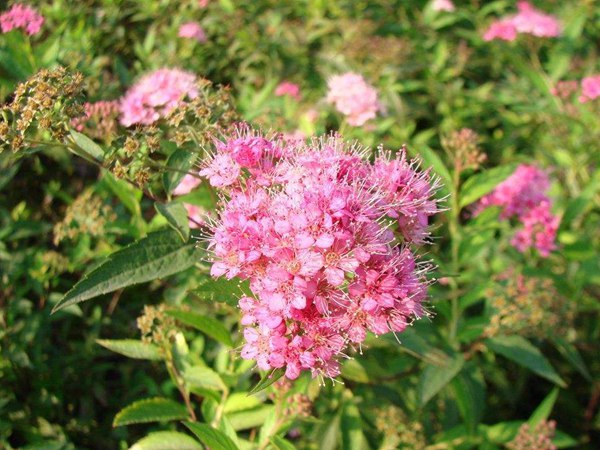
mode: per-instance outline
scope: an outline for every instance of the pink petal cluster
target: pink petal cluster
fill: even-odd
[[[4,34],[14,29],[23,29],[27,35],[35,35],[40,31],[45,19],[34,9],[26,5],[16,3],[7,11],[0,15],[0,28]]]
[[[193,99],[199,94],[196,84],[196,76],[192,73],[177,69],[162,68],[145,75],[133,86],[129,89],[122,99],[120,104],[121,114],[120,121],[122,125],[129,126],[136,124],[150,125],[160,118],[165,116],[180,105],[186,97]]]
[[[218,221],[212,226],[209,248],[213,255],[212,276],[248,280],[252,295],[239,299],[246,343],[241,352],[242,358],[255,360],[260,369],[284,368],[288,379],[296,379],[302,371],[311,371],[314,376],[336,377],[340,372],[339,361],[348,347],[361,345],[369,331],[378,334],[401,331],[424,312],[421,303],[425,299],[427,283],[424,276],[429,266],[418,263],[409,245],[426,242],[429,218],[439,210],[433,197],[436,187],[428,172],[419,171],[416,162],[407,160],[404,150],[394,156],[380,150],[372,163],[364,158],[365,152],[335,136],[306,143],[262,136],[242,126],[233,137],[216,143],[216,152],[200,171],[222,195]]]
[[[369,85],[361,75],[349,72],[344,74],[331,77],[328,82],[328,87],[327,102],[335,105],[336,109],[347,117],[348,123],[353,126],[361,126],[369,120],[375,118],[377,113],[381,108],[376,90],[373,86]]]
[[[204,30],[199,23],[195,22],[188,22],[181,25],[178,32],[178,36],[184,38],[193,39],[201,43],[207,42],[207,38],[206,34]]]
[[[583,103],[593,100],[600,97],[600,74],[598,75],[592,76],[584,78],[581,82],[582,93],[578,100]]]
[[[561,31],[561,27],[559,21],[553,16],[542,12],[536,9],[527,1],[519,1],[517,5],[518,9],[517,14],[507,16],[491,24],[483,37],[485,41],[490,41],[496,39],[511,41],[515,40],[519,33],[525,33],[540,37],[556,37],[560,35]]]
[[[542,256],[548,256],[550,252],[556,248],[555,239],[560,219],[551,213],[551,202],[546,193],[550,183],[547,173],[532,165],[520,164],[514,173],[496,187],[494,191],[482,198],[477,207],[478,212],[492,206],[498,206],[502,208],[500,217],[504,219],[516,217],[524,227],[517,232],[511,243],[522,253],[528,248],[537,248]]]
[[[434,11],[440,11],[451,12],[455,11],[455,6],[451,0],[433,0],[432,4],[431,6]]]
[[[284,96],[286,95],[298,100],[300,99],[300,87],[295,83],[287,81],[283,81],[276,87],[275,92],[275,96]]]

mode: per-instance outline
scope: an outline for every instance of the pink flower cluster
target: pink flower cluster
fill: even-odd
[[[376,90],[373,86],[369,85],[361,75],[351,72],[331,77],[328,82],[328,87],[327,102],[335,105],[336,109],[347,117],[348,123],[353,126],[361,126],[369,120],[375,118],[377,113],[381,108]]]
[[[592,76],[584,78],[581,82],[582,92],[581,96],[579,98],[579,102],[584,103],[593,100],[600,97],[600,74],[598,75]]]
[[[27,35],[35,35],[40,31],[45,19],[34,9],[28,6],[22,4],[16,3],[7,11],[0,15],[0,28],[4,34],[14,29],[23,29]]]
[[[451,12],[455,11],[455,6],[451,0],[433,0],[431,6],[434,11],[440,11]]]
[[[519,1],[517,5],[518,9],[517,14],[507,16],[497,21],[493,22],[485,33],[483,37],[485,41],[490,41],[496,39],[511,41],[515,40],[519,33],[525,33],[540,37],[556,37],[560,35],[561,31],[561,26],[557,19],[553,16],[544,13],[536,9],[528,1]]]
[[[193,39],[201,43],[207,42],[207,38],[206,34],[204,30],[199,23],[195,22],[188,22],[181,25],[178,32],[178,36],[184,38]]]
[[[296,100],[300,100],[300,87],[295,83],[287,81],[283,81],[276,87],[275,92],[275,96],[283,96],[287,95]]]
[[[127,92],[122,99],[120,106],[121,114],[120,123],[126,127],[135,124],[150,125],[182,104],[186,96],[192,99],[199,95],[196,85],[196,76],[192,73],[177,69],[162,68],[145,75],[133,86]]]
[[[242,126],[234,137],[216,143],[216,152],[200,171],[222,194],[219,218],[213,225],[208,247],[213,255],[212,276],[248,280],[253,296],[239,299],[246,343],[241,352],[242,358],[255,360],[260,369],[284,368],[288,379],[296,379],[302,371],[311,371],[314,376],[336,377],[340,372],[339,360],[349,346],[361,345],[368,331],[378,334],[403,331],[414,319],[424,313],[421,303],[425,299],[427,283],[424,276],[429,266],[418,263],[409,245],[426,242],[429,218],[439,210],[433,197],[436,187],[428,172],[419,172],[415,161],[408,161],[403,150],[395,156],[380,150],[372,163],[363,158],[365,152],[335,136],[306,143],[262,136]]]
[[[104,120],[114,120],[119,113],[119,102],[115,100],[110,101],[100,101],[91,103],[89,102],[84,103],[84,116],[72,119],[72,126],[78,131],[83,131],[87,122],[93,119],[95,119],[100,122]]]
[[[514,173],[496,187],[494,191],[482,198],[477,207],[477,212],[492,206],[498,206],[502,208],[500,216],[503,220],[514,216],[522,223],[523,227],[513,236],[512,245],[522,252],[529,248],[537,248],[541,255],[547,257],[550,252],[556,248],[555,239],[560,219],[551,213],[551,203],[546,193],[550,183],[548,176],[545,172],[532,165],[523,164],[518,166]]]

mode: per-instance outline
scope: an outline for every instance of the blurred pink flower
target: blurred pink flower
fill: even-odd
[[[551,211],[551,203],[546,200],[530,210],[520,218],[524,227],[516,232],[511,242],[514,247],[522,253],[529,248],[536,248],[544,258],[549,256],[550,252],[556,249],[555,239],[560,221],[559,217],[553,215]]]
[[[369,85],[361,75],[350,72],[344,74],[331,77],[328,82],[329,91],[326,99],[328,103],[334,104],[337,110],[346,116],[349,124],[355,126],[360,126],[370,119],[375,118],[377,113],[381,108],[376,90],[373,86]]]
[[[180,105],[187,96],[192,99],[198,96],[198,90],[196,86],[196,76],[192,73],[177,69],[162,68],[145,75],[138,80],[126,93],[121,100],[120,108],[121,112],[120,123],[125,126],[130,126],[134,124],[152,124],[160,118],[165,116]]]
[[[484,35],[484,40],[489,41],[495,39],[511,41],[515,39],[518,33],[525,33],[540,37],[556,37],[560,35],[561,29],[559,21],[553,16],[542,12],[536,9],[527,1],[519,1],[517,5],[518,9],[518,13],[514,15],[510,15],[497,21],[492,23]]]
[[[297,84],[287,81],[283,81],[276,87],[275,92],[275,96],[283,96],[287,95],[297,100],[301,99],[300,98],[300,88]]]
[[[187,173],[178,185],[173,192],[174,195],[184,195],[189,193],[201,183],[201,179],[196,176]]]
[[[6,33],[14,29],[22,28],[26,34],[31,35],[37,34],[40,30],[45,20],[36,10],[28,6],[17,3],[11,7],[11,9],[0,15],[0,27],[3,33]]]
[[[582,94],[579,98],[579,102],[584,103],[593,100],[600,96],[600,74],[598,75],[592,76],[584,78],[581,82]]]
[[[440,11],[451,12],[455,11],[455,6],[451,0],[433,0],[432,4],[431,6],[434,11]]]
[[[195,22],[188,22],[181,25],[178,32],[178,37],[193,39],[201,43],[206,43],[207,39],[206,33],[199,23]]]
[[[208,5],[210,0],[198,0],[198,6],[201,8],[206,8]]]
[[[198,206],[191,204],[187,203],[183,203],[188,215],[188,219],[189,227],[195,229],[193,228],[198,228],[206,224],[205,219],[205,210]]]

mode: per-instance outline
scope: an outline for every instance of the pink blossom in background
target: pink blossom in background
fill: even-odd
[[[381,107],[378,99],[378,95],[376,90],[373,86],[369,85],[361,75],[351,72],[331,77],[328,82],[329,91],[326,99],[328,103],[334,104],[337,110],[346,116],[349,124],[355,126],[361,126],[367,121],[374,118]]]
[[[286,95],[298,100],[300,99],[300,88],[297,84],[287,81],[283,81],[276,87],[275,92],[275,96],[284,96]]]
[[[545,257],[555,248],[554,242],[560,219],[551,213],[551,202],[546,193],[549,187],[550,183],[547,173],[532,165],[520,164],[514,173],[496,187],[492,192],[481,199],[475,209],[476,214],[489,207],[496,206],[501,208],[500,219],[507,219],[515,216],[524,227],[516,233],[512,241],[513,246],[522,252],[531,247],[537,248],[541,255]]]
[[[572,80],[568,81],[558,81],[554,87],[552,87],[550,91],[552,95],[562,99],[567,99],[579,89],[579,82]]]
[[[198,0],[198,6],[201,8],[206,8],[208,5],[209,4],[209,0]]]
[[[584,78],[581,82],[582,93],[578,100],[582,103],[584,103],[597,98],[600,97],[600,74],[598,75],[592,76]]]
[[[27,35],[34,35],[38,33],[43,25],[45,20],[35,9],[23,4],[16,3],[7,11],[0,15],[0,28],[4,34],[14,29],[23,29]]]
[[[434,11],[440,11],[451,12],[455,11],[455,6],[451,0],[433,0],[431,6]]]
[[[483,39],[487,41],[497,39],[509,41],[516,39],[518,33],[525,33],[540,37],[556,37],[560,35],[561,31],[561,27],[559,21],[553,16],[542,12],[536,9],[527,1],[520,1],[517,6],[519,10],[517,14],[507,16],[492,23],[488,29],[484,34]]]
[[[187,173],[181,181],[173,191],[173,195],[184,195],[189,193],[201,183],[201,179],[196,176]]]
[[[436,185],[427,172],[423,172],[400,150],[396,156],[380,150],[373,163],[364,157],[367,152],[334,136],[309,141],[287,140],[278,136],[263,136],[245,127],[240,127],[235,135],[216,143],[216,153],[205,163],[201,172],[223,197],[218,219],[213,225],[208,247],[212,254],[211,274],[215,277],[237,278],[249,281],[251,295],[239,298],[245,342],[241,352],[242,358],[255,360],[260,369],[284,368],[286,377],[293,380],[306,370],[317,376],[334,377],[340,374],[340,361],[349,347],[360,346],[369,331],[378,334],[403,331],[415,318],[425,314],[421,305],[426,296],[427,282],[424,276],[429,266],[417,262],[410,244],[425,243],[429,220],[438,210],[434,196]]]
[[[120,102],[121,116],[120,121],[122,125],[129,126],[136,124],[148,125],[165,116],[180,105],[186,97],[192,99],[198,96],[198,90],[196,86],[196,76],[192,73],[177,69],[162,68],[145,75],[136,82],[126,93]]]
[[[84,114],[82,117],[74,118],[71,123],[73,127],[78,131],[83,131],[86,124],[90,119],[95,118],[100,122],[104,119],[108,119],[112,116],[118,115],[119,111],[119,102],[115,100],[111,101],[101,101],[90,103],[88,102],[84,103]]]
[[[195,22],[188,22],[181,25],[178,32],[178,36],[184,38],[193,39],[201,43],[207,42],[207,38],[206,34],[204,30],[199,23]]]
[[[205,219],[206,215],[206,211],[202,208],[198,206],[191,204],[187,203],[183,203],[187,213],[188,217],[188,221],[189,227],[193,229],[198,228],[206,224]]]

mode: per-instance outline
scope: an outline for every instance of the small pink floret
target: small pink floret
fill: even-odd
[[[178,32],[178,36],[184,38],[193,39],[201,43],[207,42],[207,38],[206,34],[204,30],[199,23],[195,22],[188,22],[181,25]]]
[[[593,100],[600,97],[600,74],[598,75],[592,76],[584,78],[581,82],[582,93],[578,100],[583,103]]]
[[[371,119],[375,118],[377,113],[381,108],[376,90],[373,86],[369,85],[361,75],[351,72],[331,77],[328,83],[329,90],[326,99],[328,103],[334,104],[337,110],[346,116],[349,124],[353,126],[361,126]]]
[[[275,96],[289,96],[297,100],[301,99],[300,98],[300,88],[297,84],[287,81],[283,81],[276,87],[275,92]]]
[[[561,26],[558,20],[553,16],[542,12],[536,9],[527,1],[520,1],[517,6],[519,10],[517,14],[507,16],[492,23],[483,36],[484,40],[488,41],[496,39],[511,41],[515,40],[519,33],[530,34],[539,37],[556,37],[560,35],[561,31]]]

